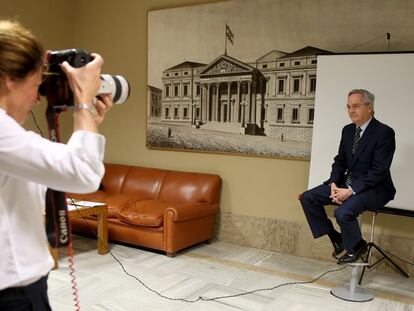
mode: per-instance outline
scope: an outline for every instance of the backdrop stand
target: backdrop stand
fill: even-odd
[[[409,279],[409,274],[406,272],[394,261],[378,246],[374,242],[374,238],[375,222],[377,213],[380,212],[400,215],[399,213],[409,214],[412,218],[414,216],[414,212],[399,209],[389,208],[384,207],[384,208],[372,212],[372,217],[370,233],[370,240],[368,244],[368,251],[367,256],[365,261],[369,264],[363,267],[358,284],[361,284],[364,274],[366,269],[370,269],[373,268],[386,259],[402,274]],[[373,248],[377,250],[377,251],[383,256],[376,261],[370,265]],[[407,216],[409,215],[404,215]]]

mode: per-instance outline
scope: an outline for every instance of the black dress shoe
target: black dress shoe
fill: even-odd
[[[352,249],[354,250],[349,251],[339,258],[337,263],[340,264],[347,264],[356,262],[363,254],[367,252],[368,249],[367,244],[363,239],[358,248]]]
[[[334,249],[334,250],[332,254],[332,257],[336,258],[337,259],[338,259],[338,255],[339,255],[344,251],[344,247],[342,242],[334,242],[333,244],[332,242]]]

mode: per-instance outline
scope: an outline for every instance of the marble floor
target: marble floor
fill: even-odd
[[[371,270],[365,276],[362,284],[376,296],[372,301],[359,303],[346,301],[336,298],[329,293],[332,288],[347,283],[349,279],[351,268],[339,266],[334,262],[324,262],[220,242],[195,246],[173,258],[155,252],[117,244],[110,244],[111,254],[97,255],[96,240],[80,236],[74,236],[75,271],[81,310],[140,311],[160,310],[171,311],[180,310],[214,311],[240,310],[253,311],[267,310],[300,311],[354,311],[403,311],[414,310],[414,279],[395,274],[382,273]],[[54,311],[75,310],[70,280],[68,259],[64,249],[59,251],[59,268],[51,272],[48,281],[50,302]],[[330,270],[337,270],[343,270],[330,272],[313,283],[308,283]],[[114,258],[122,262],[123,268]],[[279,286],[285,283],[290,285]]]

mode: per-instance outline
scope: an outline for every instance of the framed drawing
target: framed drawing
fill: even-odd
[[[370,28],[362,34],[359,23],[360,17],[348,17],[349,27],[345,29],[337,20],[358,1],[343,2],[324,0],[317,2],[325,8],[323,12],[311,1],[239,0],[148,12],[148,70],[147,93],[147,147],[157,149],[228,153],[244,155],[301,159],[309,159],[310,155],[315,106],[317,62],[318,56],[346,51],[359,43],[372,38],[379,31]],[[361,51],[382,50],[382,46],[375,44]],[[338,98],[339,104],[345,105],[346,99]],[[323,14],[331,8],[332,15]],[[349,35],[354,26],[356,31]],[[338,8],[337,2],[344,6]],[[367,6],[367,12],[373,9]]]

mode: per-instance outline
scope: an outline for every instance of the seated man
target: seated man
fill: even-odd
[[[395,134],[393,129],[374,118],[374,95],[365,90],[357,89],[349,92],[347,102],[348,114],[353,123],[346,125],[343,129],[338,153],[334,159],[330,178],[322,184],[303,193],[301,203],[306,217],[314,237],[318,238],[327,234],[332,242],[334,250],[332,256],[336,258],[346,249],[345,254],[338,259],[338,264],[343,264],[355,262],[367,251],[367,243],[363,240],[357,217],[365,210],[375,210],[383,206],[394,198],[396,191],[391,178],[390,169],[395,149]],[[342,233],[337,232],[325,211],[324,206],[332,203],[337,205],[334,215]]]

